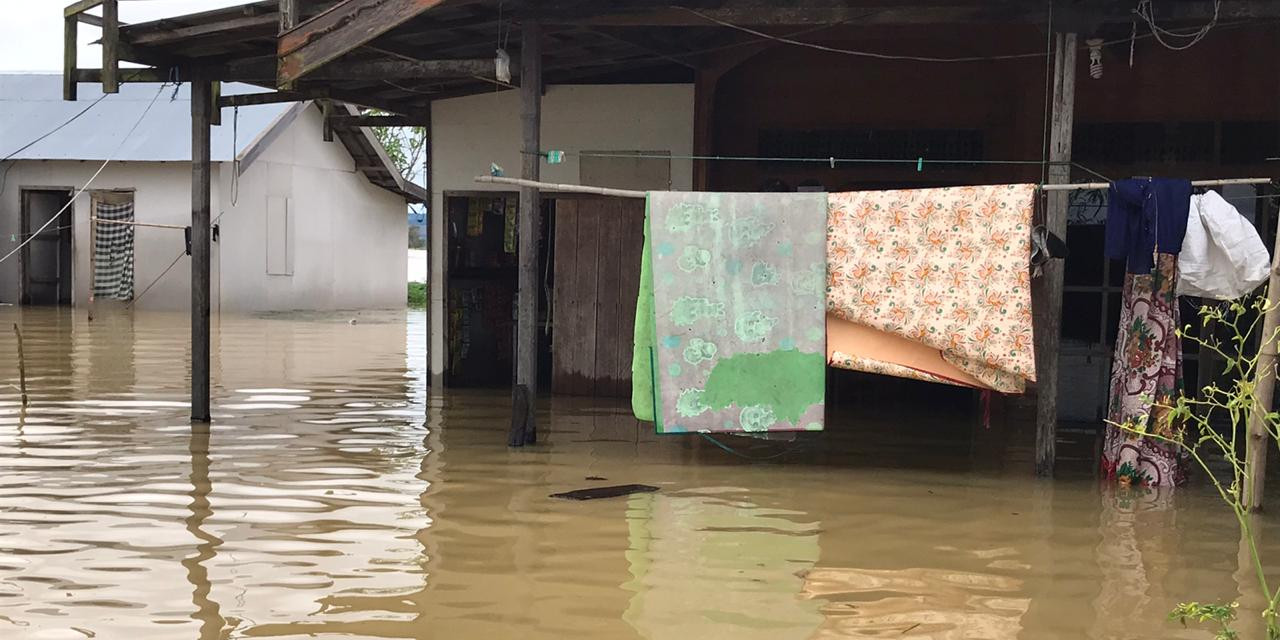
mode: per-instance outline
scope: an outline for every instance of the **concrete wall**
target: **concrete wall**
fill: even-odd
[[[254,311],[269,310],[403,307],[405,303],[406,245],[406,211],[404,199],[374,185],[354,170],[354,163],[339,142],[323,143],[319,111],[310,107],[274,139],[240,177],[235,205],[231,203],[231,165],[214,164],[211,212],[221,226],[221,239],[212,245],[212,311]],[[186,225],[190,222],[190,167],[189,163],[113,162],[94,180],[91,189],[135,189],[135,219],[140,222]],[[10,240],[20,233],[20,193],[22,188],[81,187],[100,166],[99,162],[57,161],[22,161],[11,164],[0,197],[0,257],[18,244]],[[185,248],[181,230],[138,228],[135,237],[135,294],[141,293]],[[295,253],[293,276],[267,275],[265,215],[268,195],[291,197]],[[78,197],[69,214],[73,227],[73,305],[87,302],[89,279],[89,191]],[[189,309],[190,263],[184,258],[136,303],[138,308],[177,310]],[[17,255],[0,264],[0,302],[17,302],[20,271]]]
[[[432,192],[431,241],[432,279],[431,288],[431,373],[440,374],[444,367],[444,239],[443,192],[450,191],[508,191],[512,189],[474,183],[473,178],[488,172],[491,161],[505,168],[507,175],[518,177],[522,166],[519,92],[507,91],[434,102],[432,108],[432,158],[429,185]],[[542,103],[542,147],[570,152],[583,151],[665,151],[676,157],[692,154],[694,98],[693,84],[677,85],[557,85],[548,87]],[[569,155],[561,165],[542,164],[541,178],[548,182],[579,183],[579,158]],[[671,161],[671,183],[674,190],[689,190],[692,186],[692,163],[686,159]]]

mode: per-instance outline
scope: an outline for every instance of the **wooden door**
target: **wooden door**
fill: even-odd
[[[556,200],[554,238],[554,290],[552,298],[552,390],[555,394],[609,397],[628,397],[630,392],[634,316],[639,285],[640,259],[643,240],[644,201],[639,199],[605,198],[564,198]]]

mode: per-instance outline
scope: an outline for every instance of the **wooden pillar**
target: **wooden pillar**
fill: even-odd
[[[279,16],[279,32],[282,33],[296,26],[298,21],[298,0],[279,0],[278,10]]]
[[[1277,344],[1276,333],[1280,325],[1280,232],[1278,232],[1266,297],[1266,305],[1255,375],[1255,405],[1249,415],[1246,445],[1246,475],[1244,491],[1244,504],[1251,511],[1261,511],[1264,494],[1267,455],[1270,447],[1268,429],[1265,422],[1265,416],[1272,411],[1276,378]]]
[[[192,159],[191,273],[191,420],[198,422],[210,422],[210,252],[211,165],[210,144],[210,123],[212,111],[212,89],[210,81],[198,73],[191,84]]]
[[[64,58],[63,81],[63,99],[69,101],[75,101],[77,97],[77,82],[76,73],[78,66],[77,58],[78,54],[78,15],[71,15],[64,18]]]
[[[1035,472],[1040,476],[1052,476],[1054,469],[1056,451],[1059,343],[1061,331],[1061,314],[1064,279],[1064,261],[1050,259],[1043,267],[1043,275],[1033,284],[1034,331],[1037,368],[1037,399]],[[1069,181],[1073,124],[1077,39],[1075,33],[1055,34],[1049,154],[1048,183],[1065,183]],[[1052,191],[1047,194],[1045,222],[1048,231],[1061,237],[1066,238],[1069,191]]]
[[[103,0],[102,7],[102,87],[103,93],[119,93],[119,28],[117,0]]]
[[[516,344],[516,378],[513,390],[513,411],[508,445],[519,446],[536,442],[535,410],[537,393],[537,333],[539,282],[540,208],[540,194],[537,188],[521,187],[519,199],[518,238],[518,257],[519,261]],[[528,19],[522,26],[522,36],[520,89],[522,102],[522,129],[523,135],[522,178],[538,181],[540,173],[540,135],[542,83],[542,53],[540,24]]]
[[[719,79],[724,71],[719,67],[697,69],[695,76],[695,100],[693,154],[699,156],[711,155],[713,150],[713,131],[715,95]],[[693,186],[695,190],[709,190],[709,160],[694,160],[692,166]]]

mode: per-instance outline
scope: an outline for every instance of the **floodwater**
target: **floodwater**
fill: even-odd
[[[620,403],[555,398],[542,403],[540,445],[519,450],[504,447],[508,398],[498,391],[429,395],[424,385],[424,316],[411,312],[223,317],[215,321],[213,429],[192,429],[186,418],[187,320],[182,314],[102,314],[90,324],[81,312],[0,308],[0,575],[0,638],[214,639],[227,638],[720,638],[733,640],[831,638],[1210,638],[1164,620],[1178,600],[1243,601],[1241,630],[1257,638],[1255,589],[1239,567],[1234,520],[1202,484],[1168,495],[1105,492],[1080,470],[1050,483],[1029,477],[1027,437],[997,428],[989,431],[925,403],[851,402],[815,441],[724,443],[736,454],[694,437],[656,436],[635,424]],[[622,482],[656,484],[659,493],[585,502],[552,500],[548,493]],[[31,407],[18,406],[12,321],[25,328]],[[1272,526],[1263,551],[1280,559]]]

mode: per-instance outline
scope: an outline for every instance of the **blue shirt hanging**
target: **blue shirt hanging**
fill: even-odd
[[[1128,273],[1149,273],[1154,269],[1153,253],[1158,249],[1161,253],[1176,254],[1180,253],[1187,226],[1191,191],[1191,182],[1184,179],[1152,178],[1136,178],[1114,181],[1109,188],[1108,213],[1105,230],[1105,253],[1111,259],[1126,259]]]

